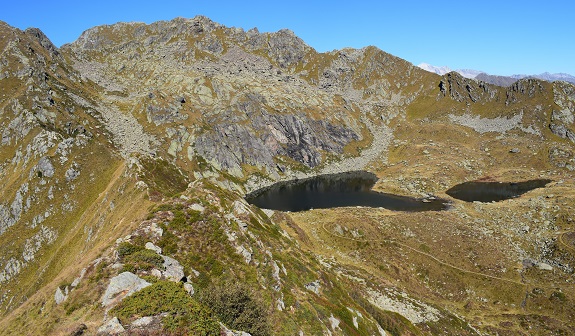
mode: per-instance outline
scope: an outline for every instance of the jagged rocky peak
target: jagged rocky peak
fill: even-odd
[[[59,56],[58,48],[53,44],[50,40],[40,29],[36,28],[29,28],[25,30],[25,33],[32,37],[34,39],[38,41],[45,49],[49,51],[52,56],[55,57]]]
[[[459,102],[476,102],[480,100],[485,101],[492,101],[497,98],[498,90],[496,86],[472,79],[467,78],[456,72],[452,71],[442,76],[438,86],[440,93],[444,96],[448,96]]]

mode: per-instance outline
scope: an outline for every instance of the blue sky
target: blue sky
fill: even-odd
[[[38,27],[58,46],[73,41],[85,30],[93,26],[121,21],[140,21],[148,23],[180,17],[192,17],[202,14],[223,25],[247,28],[257,27],[262,32],[290,28],[308,44],[320,52],[349,47],[360,48],[371,44],[415,64],[425,62],[438,66],[446,65],[453,69],[464,68],[480,70],[493,74],[506,75],[566,72],[575,75],[575,0],[522,1],[514,0],[413,1],[409,0],[382,1],[302,1],[298,0],[286,1],[123,1],[119,0],[83,1],[18,1],[4,0],[0,14],[0,19],[17,28]]]

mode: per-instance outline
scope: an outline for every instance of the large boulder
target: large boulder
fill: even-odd
[[[142,279],[136,275],[130,272],[124,272],[112,278],[101,300],[103,306],[106,307],[117,304],[119,302],[125,297],[130,295],[152,284]]]

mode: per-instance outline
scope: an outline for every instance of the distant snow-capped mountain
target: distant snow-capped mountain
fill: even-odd
[[[416,66],[430,72],[432,72],[441,75],[445,74],[452,71],[456,71],[464,77],[469,78],[474,78],[479,74],[483,72],[481,71],[469,69],[461,69],[453,70],[450,68],[446,66],[439,67],[426,63],[422,63]]]
[[[566,81],[573,83],[575,83],[575,76],[569,75],[571,74],[561,73],[552,73],[554,74],[547,72],[537,75],[533,75],[527,76],[525,77],[533,77],[549,81],[555,81],[559,80]]]
[[[427,71],[435,73],[439,75],[442,75],[452,71],[449,67],[445,66],[440,67],[434,66],[430,64],[426,63],[422,63],[416,66]]]
[[[470,78],[475,78],[480,74],[484,72],[482,71],[470,69],[456,69],[458,70],[454,70],[463,76],[463,77]]]
[[[476,78],[496,85],[505,86],[519,79],[528,77],[532,78],[536,78],[552,82],[560,80],[575,83],[575,76],[564,73],[551,73],[547,72],[540,74],[533,75],[519,74],[508,76],[491,75],[479,70],[465,69],[461,69],[453,70],[446,66],[439,67],[426,63],[422,63],[418,65],[418,67],[427,71],[442,75],[449,72],[454,71],[467,78]]]

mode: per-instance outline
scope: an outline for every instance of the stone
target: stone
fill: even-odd
[[[51,177],[53,176],[55,171],[53,166],[49,159],[46,157],[42,157],[39,161],[37,167],[40,176],[38,177]]]
[[[137,327],[139,328],[147,326],[154,322],[154,317],[150,316],[144,316],[132,322],[131,324],[133,327]]]
[[[184,288],[189,295],[192,296],[194,295],[195,291],[192,284],[187,282],[188,283],[184,283]]]
[[[55,292],[54,298],[57,305],[58,305],[65,301],[67,297],[61,289],[62,288],[58,287],[57,288]]]
[[[220,325],[222,329],[221,331],[223,336],[250,336],[252,335],[248,333],[243,331],[231,330],[221,323],[220,324]]]
[[[520,153],[520,152],[519,148],[513,148],[508,152],[513,153]]]
[[[321,286],[319,280],[318,280],[305,284],[305,288],[315,293],[315,294],[319,294]]]
[[[161,255],[164,260],[163,267],[164,265],[165,269],[162,273],[165,278],[171,281],[178,282],[185,277],[184,271],[183,270],[183,266],[176,260],[170,257]]]
[[[125,328],[121,325],[117,317],[113,317],[113,318],[109,320],[104,324],[98,328],[98,334],[107,335],[117,335],[121,333],[125,332]]]
[[[86,268],[83,268],[80,273],[80,275],[76,278],[74,280],[70,286],[74,288],[78,286],[80,282],[83,278],[87,270]]]
[[[65,173],[65,177],[67,182],[70,182],[76,179],[80,174],[81,173],[77,170],[71,167]]]
[[[155,245],[151,242],[147,242],[145,245],[145,248],[149,250],[155,251],[156,253],[160,254],[162,253],[162,249],[160,247]]]
[[[541,270],[546,270],[550,271],[553,270],[553,267],[550,265],[546,263],[540,262],[538,264],[537,262],[537,267]]]
[[[205,207],[200,204],[199,204],[196,203],[189,206],[189,209],[203,213],[205,211]]]
[[[124,272],[112,278],[106,290],[101,299],[102,306],[107,307],[115,304],[119,302],[125,297],[130,295],[152,284],[142,279],[136,275],[130,272]]]
[[[329,318],[331,328],[335,331],[338,327],[339,329],[340,320],[339,320],[332,315]]]

